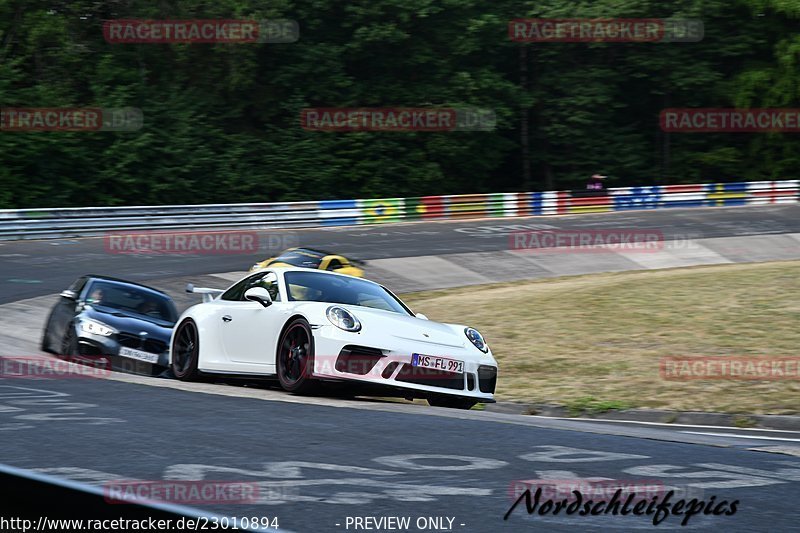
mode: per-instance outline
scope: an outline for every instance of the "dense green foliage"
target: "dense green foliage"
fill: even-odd
[[[796,178],[800,160],[800,136],[789,134],[664,134],[659,127],[659,110],[668,107],[800,107],[800,0],[579,0],[163,0],[0,0],[0,105],[6,107],[131,106],[143,109],[145,126],[137,132],[0,132],[0,208],[21,207],[267,201],[561,189],[579,186],[591,172],[607,173],[612,186],[646,184]],[[705,38],[699,43],[514,43],[508,38],[507,23],[512,18],[595,17],[697,17],[705,22]],[[299,127],[302,107],[471,106],[494,109],[499,120],[495,131],[438,133],[312,132]],[[102,35],[102,20],[121,18],[185,19],[192,18],[295,19],[301,27],[301,40],[291,44],[109,44]],[[520,135],[524,122],[530,133]]]

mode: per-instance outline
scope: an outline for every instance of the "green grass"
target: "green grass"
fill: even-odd
[[[404,295],[410,306],[436,321],[468,324],[482,331],[500,365],[497,399],[539,403],[555,403],[577,412],[631,407],[755,414],[795,414],[800,412],[800,381],[666,381],[659,375],[659,359],[669,356],[800,356],[800,262],[793,261],[614,273],[472,287]]]
[[[629,409],[631,406],[626,402],[614,400],[601,400],[588,396],[566,402],[565,406],[568,410],[570,416],[575,417],[583,415],[592,415],[615,410]]]

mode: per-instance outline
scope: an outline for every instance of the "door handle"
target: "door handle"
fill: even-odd
[[[221,317],[224,322],[230,322],[232,321],[232,317],[229,315],[225,315]]]

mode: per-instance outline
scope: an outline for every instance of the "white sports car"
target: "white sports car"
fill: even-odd
[[[431,405],[469,409],[478,402],[493,402],[498,366],[481,334],[470,327],[433,322],[421,314],[415,314],[394,294],[379,284],[363,279],[336,273],[298,268],[261,269],[245,277],[226,290],[186,288],[188,292],[203,293],[204,302],[189,308],[179,319],[171,337],[170,364],[175,377],[182,380],[196,380],[201,373],[259,376],[276,376],[284,390],[299,393],[309,393],[322,381],[351,381],[384,386],[408,398],[426,398]]]

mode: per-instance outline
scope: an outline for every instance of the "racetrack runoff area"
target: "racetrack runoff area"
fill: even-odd
[[[609,273],[406,294],[403,299],[435,321],[466,323],[482,331],[499,363],[497,400],[561,404],[577,411],[641,407],[672,410],[764,414],[797,414],[800,410],[800,375],[797,365],[800,354],[800,260]],[[743,365],[737,374],[718,367],[689,367],[688,374],[663,359],[693,358],[790,358],[765,379],[751,379]]]
[[[800,335],[797,329],[800,295],[800,261],[730,264],[595,274],[491,284],[400,294],[415,311],[424,313],[433,320],[466,324],[479,329],[485,336],[500,366],[497,401],[563,405],[576,413],[613,409],[644,408],[685,412],[690,411],[747,414],[797,414],[800,380],[788,365],[784,379],[667,379],[661,361],[671,357],[744,357],[797,358]],[[1,306],[6,318],[21,326],[2,335],[3,355],[38,354],[37,341],[54,295]],[[198,298],[180,292],[188,278],[179,278],[154,284],[177,298],[180,308],[193,304]],[[191,278],[209,285],[225,287],[241,274],[231,274]],[[134,381],[162,385],[165,380],[137,377]],[[292,397],[276,391],[269,395],[289,401]]]
[[[666,240],[662,250],[621,250],[611,247],[603,252],[566,248],[562,250],[509,249],[514,231],[541,229],[543,219],[430,222],[302,230],[289,232],[303,246],[327,248],[366,260],[366,276],[408,297],[414,309],[437,319],[470,324],[483,330],[501,364],[498,399],[528,403],[555,402],[580,410],[642,406],[709,411],[787,413],[797,408],[790,402],[798,381],[663,380],[659,373],[659,358],[673,356],[797,356],[796,339],[788,329],[784,346],[776,344],[777,320],[796,322],[797,272],[777,278],[762,274],[763,261],[800,261],[800,205],[714,209],[696,209],[579,215],[547,218],[546,229],[568,233],[588,229],[608,233],[640,228],[662,232]],[[43,324],[57,294],[81,274],[96,272],[148,283],[169,293],[182,310],[199,300],[183,291],[186,284],[224,288],[241,277],[258,256],[161,256],[108,254],[103,239],[87,239],[3,243],[2,275],[7,279],[0,312],[13,327],[0,333],[0,354],[15,356],[36,355]],[[743,264],[752,275],[747,283],[727,276],[727,265]],[[445,289],[454,289],[459,307],[450,307],[450,300],[427,301]],[[779,316],[770,297],[784,294],[789,309]],[[646,393],[632,395],[628,386],[642,382]],[[697,391],[705,391],[714,403],[704,404]],[[640,280],[632,292],[623,280]],[[695,332],[702,322],[709,324],[709,331]],[[780,294],[757,296],[770,287]],[[276,398],[294,398],[274,391]],[[780,403],[770,403],[776,393]]]

